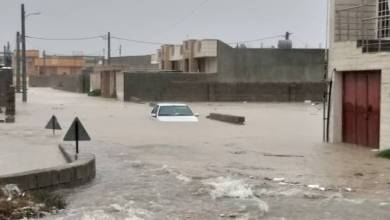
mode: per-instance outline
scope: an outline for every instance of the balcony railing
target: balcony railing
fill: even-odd
[[[366,4],[363,4],[350,7],[341,8],[336,10],[335,23],[335,41],[357,41],[357,46],[362,48],[362,52],[366,53],[369,52],[384,52],[382,51],[390,52],[390,15],[380,16],[376,16],[377,12],[376,5]]]

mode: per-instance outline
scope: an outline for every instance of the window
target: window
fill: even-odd
[[[389,9],[388,0],[378,0],[378,33],[377,31],[378,38],[383,38],[390,37],[390,31],[389,27],[390,23],[390,16]]]
[[[202,48],[202,42],[198,42],[198,52],[201,52]]]
[[[191,110],[188,106],[161,106],[159,110],[159,116],[193,116],[193,112]]]

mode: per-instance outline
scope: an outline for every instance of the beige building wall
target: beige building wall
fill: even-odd
[[[342,122],[343,118],[342,113],[342,97],[343,93],[342,88],[343,82],[342,71],[349,71],[376,70],[381,70],[381,84],[380,129],[380,149],[390,149],[390,61],[390,52],[362,53],[362,48],[357,48],[357,41],[353,39],[349,40],[339,41],[335,35],[335,9],[338,7],[346,7],[341,4],[348,5],[359,5],[363,1],[355,0],[331,0],[330,15],[329,23],[330,27],[330,37],[329,70],[329,79],[333,80],[330,119],[330,138],[331,142],[336,143],[342,142]],[[373,4],[377,1],[368,0],[367,3]]]

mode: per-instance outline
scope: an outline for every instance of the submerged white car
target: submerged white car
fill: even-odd
[[[198,119],[199,115],[198,114],[194,114],[188,105],[179,103],[160,103],[155,105],[151,113],[151,116],[159,121],[168,122],[196,122],[200,121]]]

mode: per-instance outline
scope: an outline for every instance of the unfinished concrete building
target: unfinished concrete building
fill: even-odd
[[[390,14],[388,0],[332,0],[330,9],[330,36],[329,70],[328,79],[332,82],[330,87],[331,97],[328,115],[330,119],[328,129],[331,142],[342,142],[375,148],[386,149],[390,148],[390,37]]]
[[[158,51],[160,59],[160,69],[164,71],[177,71],[193,73],[217,73],[217,50],[218,40],[212,40],[206,39],[204,40],[188,40],[184,41],[182,45],[162,45],[161,49]]]
[[[323,80],[324,72],[324,65],[325,49],[294,49],[289,45],[283,44],[283,48],[235,48],[221,41],[208,39],[204,40],[190,40],[184,41],[182,45],[162,45],[155,57],[160,59],[160,69],[163,71],[168,71],[188,73],[218,73],[218,81],[231,83],[242,82],[319,82]]]

